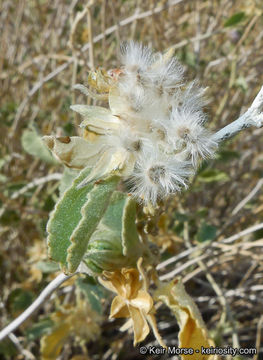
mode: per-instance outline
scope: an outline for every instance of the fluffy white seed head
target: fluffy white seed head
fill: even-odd
[[[183,68],[173,56],[170,51],[165,54],[155,53],[149,48],[135,42],[130,42],[123,45],[121,49],[122,68],[113,70],[112,84],[108,80],[109,88],[108,98],[110,110],[99,108],[93,113],[90,108],[83,112],[91,117],[84,123],[100,134],[105,151],[98,154],[98,162],[92,171],[89,180],[102,176],[112,171],[117,171],[127,179],[129,190],[136,198],[153,205],[159,200],[179,191],[186,187],[189,177],[195,170],[199,160],[212,157],[218,144],[212,138],[211,132],[204,127],[206,117],[202,108],[205,103],[203,90],[194,81],[188,85],[183,84]],[[72,108],[77,111],[78,107]]]
[[[152,64],[154,60],[152,52],[150,48],[139,43],[133,42],[135,41],[131,41],[122,44],[121,49],[121,61],[124,66],[127,73],[137,74],[142,72],[148,69]]]
[[[172,90],[178,88],[182,82],[183,72],[183,68],[175,58],[166,59],[165,55],[159,54],[158,59],[154,65],[149,71],[148,75],[154,85],[160,93],[166,91],[172,93]]]
[[[131,192],[136,198],[145,202],[154,204],[159,200],[165,198],[171,194],[179,191],[183,188],[187,188],[187,180],[191,174],[190,162],[186,161],[181,161],[175,156],[169,156],[156,152],[156,149],[151,149],[152,151],[148,148],[148,149],[140,154],[135,166],[133,174],[128,180]]]
[[[212,138],[212,134],[202,125],[205,121],[205,117],[203,113],[199,111],[194,112],[184,107],[183,109],[173,108],[169,121],[169,126],[168,141],[179,151],[183,151],[188,154],[192,161],[193,166],[196,167],[199,158],[205,159],[213,156],[214,153],[217,146],[217,144]]]

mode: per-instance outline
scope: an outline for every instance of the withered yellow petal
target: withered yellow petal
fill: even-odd
[[[109,91],[109,87],[110,87],[113,80],[111,76],[109,76],[107,72],[104,69],[100,68],[94,71],[90,71],[89,73],[88,80],[88,84],[92,87],[96,89],[99,93],[106,93]]]
[[[139,280],[139,273],[137,269],[131,269],[123,268],[121,271],[122,274],[124,278],[125,286],[125,295],[128,300],[137,296],[138,291],[141,287],[142,286]]]
[[[139,290],[137,296],[133,299],[130,300],[130,302],[131,306],[135,307],[143,311],[147,314],[149,313],[153,306],[153,300],[151,296],[145,291],[143,290]]]
[[[195,360],[211,360],[215,357],[211,355],[203,355],[201,352],[201,347],[209,348],[210,346],[214,346],[213,342],[209,337],[200,313],[196,305],[190,296],[186,292],[183,284],[180,278],[177,278],[169,284],[163,284],[159,286],[155,293],[155,296],[169,307],[175,315],[178,321],[180,327],[179,336],[179,347],[184,348],[193,348],[194,350],[199,349],[200,353],[195,353]],[[192,360],[192,355],[182,355],[182,360]]]
[[[109,290],[118,294],[124,297],[125,295],[125,290],[124,286],[123,277],[120,271],[118,270],[117,270],[114,272],[104,271],[103,273],[103,277],[99,277],[99,282],[105,287]]]
[[[110,318],[126,318],[130,316],[130,314],[127,306],[124,300],[121,296],[116,296],[113,300],[111,305],[111,309]]]
[[[150,330],[147,322],[142,312],[138,309],[130,305],[128,305],[129,311],[133,322],[134,338],[134,346],[145,339],[149,333]]]

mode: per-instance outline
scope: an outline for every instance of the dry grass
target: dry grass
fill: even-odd
[[[188,79],[198,78],[201,84],[208,87],[207,94],[210,102],[207,108],[211,129],[219,129],[236,118],[248,107],[263,83],[263,24],[261,0],[184,0],[156,1],[128,0],[117,1],[53,0],[2,0],[0,16],[0,67],[1,97],[0,116],[1,150],[0,205],[1,223],[0,234],[1,298],[2,326],[21,312],[53,277],[54,273],[43,273],[35,265],[46,258],[45,224],[58,196],[58,182],[55,174],[62,172],[62,166],[48,164],[27,154],[21,146],[21,135],[32,124],[40,134],[76,135],[79,120],[69,109],[70,104],[85,101],[84,97],[71,89],[75,83],[86,83],[88,71],[94,66],[117,67],[119,42],[129,39],[138,39],[160,51],[173,47],[177,56],[185,66]],[[204,165],[189,190],[180,197],[171,200],[157,229],[156,242],[163,248],[163,260],[175,255],[175,262],[160,269],[160,275],[176,270],[182,276],[189,292],[195,299],[218,345],[225,346],[257,347],[261,354],[253,359],[263,359],[262,337],[263,281],[263,229],[262,183],[263,167],[263,129],[249,129],[221,146],[218,158]],[[123,321],[108,322],[106,314],[101,335],[98,341],[75,343],[73,334],[62,351],[61,359],[97,359],[142,359],[137,348],[133,348],[131,335],[115,331]],[[39,337],[29,337],[27,330],[63,305],[75,303],[75,283],[71,281],[50,301],[9,339],[0,345],[0,359],[39,359]],[[176,344],[178,326],[167,310],[159,310],[159,324],[162,334],[168,345]],[[202,231],[215,239],[196,253],[197,239],[203,240]],[[232,15],[245,12],[243,20],[230,27],[223,26]],[[186,250],[186,256],[181,258],[177,255]],[[149,336],[145,345],[154,340]],[[236,235],[229,241],[223,240]]]

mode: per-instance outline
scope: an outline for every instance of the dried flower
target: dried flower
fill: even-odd
[[[130,42],[122,46],[121,68],[107,71],[99,69],[89,74],[88,83],[98,92],[95,93],[81,85],[77,85],[78,89],[90,96],[108,101],[109,109],[97,106],[79,105],[74,105],[70,108],[85,118],[80,126],[84,130],[83,138],[68,138],[66,142],[56,137],[45,137],[44,139],[48,146],[65,165],[74,168],[92,167],[92,171],[80,186],[111,173],[117,173],[126,180],[129,187],[129,191],[138,199],[154,205],[157,201],[186,187],[189,177],[195,170],[200,159],[212,157],[217,146],[216,142],[212,138],[212,134],[204,126],[206,118],[202,110],[203,103],[203,91],[194,83],[187,85],[183,84],[183,68],[169,51],[163,55],[159,53],[154,53],[149,48],[134,42]]]
[[[177,277],[171,283],[159,283],[154,295],[156,300],[160,300],[168,306],[177,318],[180,329],[178,336],[179,343],[177,347],[184,348],[191,348],[195,350],[194,360],[216,360],[217,357],[213,355],[205,355],[201,352],[202,347],[207,348],[215,345],[213,341],[209,336],[208,332],[198,309],[192,298],[187,293],[185,289],[181,278]],[[180,357],[184,360],[191,360],[194,355],[184,354]]]
[[[154,316],[154,306],[152,298],[143,284],[143,282],[139,280],[139,270],[132,268],[131,269],[125,268],[121,268],[123,269],[112,272],[103,271],[103,275],[100,279],[101,284],[113,292],[117,293],[117,296],[112,301],[110,317],[113,318],[131,318],[134,334],[134,345],[144,340],[150,331],[148,323],[149,322],[154,332],[157,339],[161,345],[165,347],[164,343],[162,341],[158,332]]]

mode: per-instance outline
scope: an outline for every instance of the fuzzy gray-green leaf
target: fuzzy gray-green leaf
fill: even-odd
[[[123,210],[122,223],[122,236],[123,254],[128,257],[131,253],[135,251],[135,250],[138,245],[139,239],[137,231],[136,222],[136,202],[131,197],[127,197],[126,199],[125,206]]]
[[[84,169],[69,188],[65,192],[59,201],[56,205],[54,210],[51,215],[47,226],[49,255],[53,261],[59,262],[65,271],[67,267],[66,258],[67,260],[67,248],[71,245],[70,236],[79,223],[82,217],[81,209],[87,201],[87,195],[93,187],[93,183],[89,184],[82,188],[77,189],[78,184],[86,178],[90,171],[90,169]]]
[[[21,141],[23,149],[28,153],[33,156],[39,158],[44,161],[48,163],[57,163],[56,159],[54,158],[43,142],[41,137],[38,134],[35,129],[29,130],[31,129],[27,129],[23,132]]]
[[[88,250],[85,257],[84,263],[95,273],[99,273],[104,270],[112,271],[118,268],[135,265],[138,258],[141,254],[142,250],[137,231],[135,222],[136,218],[136,204],[134,200],[125,194],[115,191],[110,199],[110,203],[105,213],[96,230],[93,234],[88,245]]]
[[[96,229],[107,208],[111,196],[117,185],[119,181],[119,176],[112,176],[94,185],[92,189],[88,194],[88,198],[81,210],[81,214],[82,218],[77,227],[75,228],[70,237],[71,246],[68,249],[68,253],[67,260],[69,272],[73,273],[76,271],[86,252],[90,238],[93,233]]]

